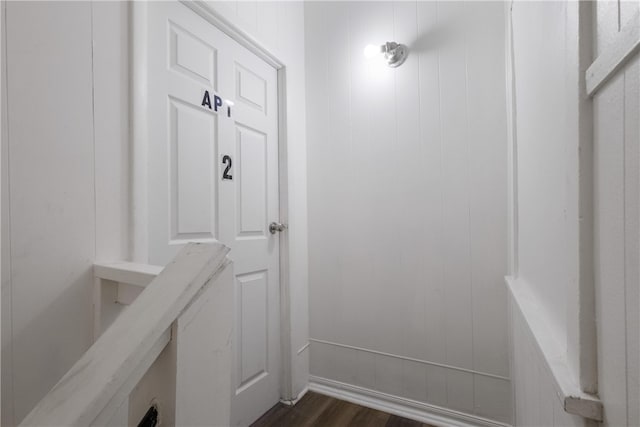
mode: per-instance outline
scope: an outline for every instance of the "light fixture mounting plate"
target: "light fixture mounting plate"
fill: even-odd
[[[385,59],[387,63],[390,67],[394,68],[398,67],[403,64],[408,56],[408,49],[405,45],[392,42],[387,42],[384,46],[384,53]]]

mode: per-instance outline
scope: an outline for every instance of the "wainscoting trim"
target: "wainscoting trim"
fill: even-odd
[[[364,348],[328,341],[310,338],[309,342],[316,343],[345,348],[358,351],[366,352],[383,356],[429,365],[477,375],[488,377],[505,381],[510,381],[510,379],[506,377],[498,375],[473,370],[429,361],[393,354],[370,349]]]
[[[311,375],[309,379],[309,390],[325,395],[414,420],[440,427],[474,427],[478,426],[493,427],[508,427],[509,425],[484,418],[396,396],[365,388]]]

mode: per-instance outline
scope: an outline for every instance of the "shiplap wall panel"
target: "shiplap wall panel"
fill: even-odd
[[[628,424],[633,425],[640,425],[640,362],[640,341],[639,337],[640,325],[640,274],[639,270],[640,250],[640,205],[639,201],[640,189],[640,56],[636,55],[635,59],[630,63],[625,71],[625,127],[624,131],[625,143],[625,156],[624,160],[625,180],[625,236],[626,326],[626,360],[627,382],[627,408]]]
[[[556,291],[565,287],[568,279],[568,266],[566,229],[569,221],[565,214],[567,201],[566,194],[567,135],[565,128],[565,110],[567,103],[565,69],[565,46],[567,39],[565,32],[566,2],[514,2],[512,6],[517,130],[518,261],[518,275],[529,286],[544,308],[552,326],[551,333],[562,346],[566,340],[564,335],[567,328],[566,293]]]
[[[314,81],[314,84],[307,84],[306,91],[308,99],[322,99],[323,94],[328,93],[327,80],[327,68],[324,64],[328,62],[328,50],[323,38],[318,37],[314,38],[306,37],[305,49],[315,53],[306,57],[306,82]],[[327,104],[320,102],[308,102],[306,108],[306,114],[314,120],[307,120],[307,142],[314,147],[313,156],[324,163],[330,163],[330,154],[326,148],[327,135],[329,130],[328,123]],[[338,220],[342,204],[336,203],[343,190],[330,185],[334,176],[333,174],[326,174],[327,188],[323,193],[327,199],[325,204],[318,206],[317,210],[308,212],[310,224],[317,217],[323,217],[327,214],[336,226],[324,231],[332,238],[342,226],[342,222]],[[309,309],[310,324],[315,325],[316,330],[322,335],[335,328],[338,315],[327,316],[316,308],[315,304],[310,304]],[[326,22],[323,4],[315,2],[311,2],[305,5],[305,17],[311,13],[318,19],[306,22],[307,31],[321,31],[320,22]],[[309,258],[321,263],[327,265],[343,251],[342,247],[338,246],[335,252],[322,251],[310,245],[309,250]],[[314,289],[314,297],[324,300],[329,299],[332,291],[329,285]],[[335,269],[325,271],[329,278],[329,283],[335,282],[342,267],[336,263]],[[310,364],[314,365],[315,355],[310,355]],[[314,184],[309,181],[309,186]]]
[[[636,53],[594,96],[594,130],[596,210],[596,310],[598,330],[598,390],[605,407],[603,426],[640,425],[639,405],[640,393],[639,303],[640,278],[638,270],[639,242],[639,206],[640,176],[638,172],[640,164],[640,108],[640,56]],[[617,3],[598,2],[596,20],[596,38],[599,54],[611,45],[627,22],[637,13],[640,6],[638,2],[625,1]],[[600,12],[607,8],[608,13]]]
[[[596,33],[594,59],[605,50],[610,47],[616,34],[617,34],[620,28],[619,23],[620,18],[619,14],[620,12],[619,1],[605,1],[607,0],[594,2]]]
[[[14,421],[20,421],[32,407],[82,354],[91,342],[91,311],[92,267],[95,245],[94,138],[92,109],[91,3],[23,3],[7,3],[7,49],[8,101],[9,209],[3,212],[10,215],[11,280],[12,292],[12,338],[13,370],[3,375],[3,381],[13,381]]]
[[[470,180],[469,171],[470,167],[469,148],[471,137],[468,127],[470,110],[467,101],[467,85],[466,40],[464,16],[466,4],[458,2],[443,2],[438,4],[437,14],[439,22],[446,23],[447,29],[446,37],[439,46],[440,85],[442,186],[441,190],[443,217],[443,238],[441,244],[444,262],[444,291],[446,364],[472,369],[473,365],[473,342],[470,234]],[[458,376],[454,376],[450,379],[457,385],[462,379]]]
[[[431,208],[422,209],[422,240],[432,243],[418,248],[422,254],[423,276],[423,287],[417,287],[417,291],[425,307],[422,312],[426,342],[423,352],[423,359],[445,364],[447,349],[445,343],[447,331],[445,327],[444,283],[444,253],[440,250],[444,237],[442,226],[444,213],[441,207],[444,182],[441,149],[440,73],[439,50],[433,48],[439,40],[445,40],[446,32],[438,20],[438,2],[418,2],[417,13],[419,36],[414,45],[420,52],[419,60],[420,130],[422,137],[420,160],[423,165],[423,187],[420,194],[423,205]],[[428,396],[438,396],[435,400],[439,403],[446,402],[446,376],[443,370],[434,367],[428,374]]]
[[[321,87],[325,95],[330,94],[330,100],[326,105],[326,115],[320,115],[326,122],[331,124],[326,131],[325,149],[322,154],[327,162],[332,163],[336,169],[343,170],[348,167],[348,155],[340,156],[341,147],[348,147],[349,136],[351,131],[348,121],[348,115],[344,114],[351,101],[350,96],[348,75],[337,65],[348,61],[350,53],[348,47],[341,49],[324,49],[318,53],[327,59],[329,65],[325,68],[326,76],[321,83]],[[350,214],[344,208],[347,201],[349,186],[341,183],[339,174],[327,174],[327,185],[334,194],[335,199],[328,205],[326,210],[327,220],[332,222],[335,226],[332,230],[327,229],[327,233],[335,233],[335,237],[348,231],[345,226]],[[349,12],[348,4],[340,2],[332,2],[325,16],[330,20],[327,24],[334,30],[327,32],[328,46],[336,46],[342,44],[348,35],[344,28],[344,21],[348,20]],[[332,292],[340,291],[344,293],[341,299],[349,300],[354,290],[351,286],[343,289],[331,289]],[[355,313],[346,311],[339,314],[344,317],[355,316]],[[334,319],[339,323],[351,320],[340,318]]]
[[[640,2],[637,0],[619,0],[619,29],[621,29],[631,20],[634,15],[640,11]]]
[[[595,199],[596,291],[596,312],[598,331],[598,391],[606,406],[605,422],[614,425],[626,425],[626,399],[621,384],[626,384],[625,357],[624,351],[619,351],[625,348],[625,312],[624,243],[624,142],[624,107],[623,103],[624,75],[619,73],[601,90],[594,100],[595,132],[594,158],[595,162]]]
[[[514,385],[515,399],[515,426],[576,427],[591,427],[595,425],[581,417],[564,412],[560,399],[557,397],[554,382],[533,336],[515,302],[510,300],[509,316],[513,349],[512,381]]]
[[[506,273],[506,125],[504,106],[503,8],[500,3],[410,2],[305,2],[310,236],[310,270],[311,372],[314,376],[507,422],[510,418],[505,295],[501,277]],[[365,45],[393,40],[409,45],[410,57],[397,70],[362,57]],[[443,364],[470,370],[464,371],[429,364]]]
[[[426,336],[424,316],[426,294],[424,287],[416,287],[415,278],[423,275],[423,237],[424,232],[422,200],[420,196],[424,180],[420,127],[420,94],[418,90],[420,78],[419,56],[410,56],[402,67],[395,69],[395,84],[394,103],[397,107],[397,120],[394,145],[398,147],[393,150],[395,154],[391,164],[401,166],[392,168],[397,177],[394,183],[405,190],[399,193],[394,192],[395,215],[394,222],[409,225],[396,229],[395,244],[398,248],[399,256],[398,270],[400,274],[396,291],[391,287],[386,289],[396,295],[396,312],[402,312],[405,306],[404,323],[418,335],[404,335],[401,347],[403,354],[417,358],[424,358],[424,344],[414,336]],[[417,7],[416,2],[400,2],[393,5],[394,38],[398,40],[417,40],[419,35],[416,23]],[[414,371],[416,376],[422,375],[423,367],[405,363],[403,370],[408,377]],[[411,294],[416,297],[407,302],[403,295]]]
[[[1,372],[12,372],[12,326],[11,289],[10,270],[11,266],[9,238],[10,226],[9,215],[5,214],[9,208],[8,139],[7,112],[7,100],[6,79],[2,78],[0,84],[2,88],[1,107],[2,121],[0,154],[1,160],[0,170],[1,174],[1,198],[2,214],[0,214],[1,228],[1,248],[0,252],[1,260],[1,328]],[[4,374],[0,394],[2,396],[0,425],[11,425],[13,421],[12,381],[8,379],[12,376]],[[0,47],[2,54],[2,58],[6,58],[6,25],[2,22],[2,43]],[[6,75],[6,60],[2,60],[1,68],[2,76]],[[3,18],[5,13],[6,2],[0,4]]]
[[[96,219],[96,259],[102,261],[112,261],[128,259],[129,207],[129,125],[129,97],[129,69],[128,56],[122,53],[127,51],[129,41],[128,16],[128,4],[124,2],[93,2],[92,7],[93,66],[94,100],[95,165]]]
[[[470,216],[471,270],[473,297],[473,369],[508,377],[508,354],[494,350],[507,347],[507,313],[503,310],[494,310],[497,303],[501,308],[507,305],[506,289],[502,284],[496,283],[495,278],[507,270],[507,266],[503,248],[507,239],[507,213],[504,207],[504,196],[507,192],[507,183],[504,176],[504,169],[495,167],[496,159],[502,159],[507,149],[504,134],[506,130],[506,111],[504,103],[485,101],[504,89],[504,82],[498,79],[489,79],[485,76],[500,75],[504,72],[504,47],[493,42],[503,37],[504,17],[502,13],[503,6],[500,2],[492,3],[470,3],[465,14],[466,39],[467,85],[469,140],[469,180],[473,190],[470,195]]]
[[[635,425],[640,424],[638,404],[640,391],[638,362],[640,358],[638,307],[639,291],[638,262],[638,195],[640,184],[638,175],[640,134],[638,121],[640,92],[640,56],[636,54],[629,63],[614,75],[594,96],[594,130],[596,205],[596,311],[598,330],[598,392],[604,404],[604,426]],[[611,35],[598,32],[597,38],[607,38]]]

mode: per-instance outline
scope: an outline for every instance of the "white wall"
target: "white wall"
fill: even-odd
[[[102,261],[128,258],[129,254],[128,30],[129,11],[127,3],[111,2],[2,2],[7,10],[7,60],[8,102],[8,138],[3,137],[2,156],[2,425],[12,425],[19,421],[80,356],[91,342],[92,322],[91,314],[92,264],[95,259]],[[293,397],[307,385],[308,352],[296,353],[307,341],[306,160],[304,94],[303,9],[299,2],[215,2],[214,7],[266,46],[287,65],[287,121],[289,168],[290,237],[291,243],[292,357],[295,369],[290,387]]]
[[[2,327],[3,346],[2,371],[2,425],[17,423],[79,357],[91,342],[91,314],[92,264],[95,257],[110,259],[126,257],[125,249],[126,186],[119,172],[126,169],[126,62],[126,55],[112,54],[126,39],[125,6],[117,4],[65,3],[30,3],[8,2],[6,6],[8,134],[3,140],[2,208],[3,212]],[[92,26],[92,15],[100,17],[100,24]]]
[[[535,309],[538,319],[526,318],[512,299],[512,344],[515,414],[515,425],[587,425],[589,421],[563,413],[561,401],[547,398],[559,381],[587,390],[595,388],[604,405],[604,425],[639,425],[639,309],[638,237],[639,143],[638,105],[640,98],[640,71],[637,53],[595,96],[592,103],[587,97],[584,81],[578,82],[585,58],[588,65],[604,52],[615,48],[618,33],[639,9],[638,2],[581,3],[578,19],[578,2],[512,3],[517,156],[516,169],[517,258],[519,267],[511,284],[530,297],[529,301],[519,301]],[[541,349],[558,351],[552,365],[567,364],[566,377],[552,375]],[[595,279],[595,303],[589,303],[589,268]],[[588,132],[576,132],[580,120],[587,118]],[[589,360],[591,351],[597,360],[597,371]],[[544,332],[534,336],[530,328],[539,329],[543,324]],[[573,233],[585,221],[590,227]],[[584,115],[582,119],[576,113],[580,104]],[[570,92],[577,83],[580,91]]]
[[[596,307],[598,346],[598,392],[604,403],[604,426],[640,425],[640,355],[639,340],[640,336],[639,305],[640,276],[638,271],[640,255],[640,209],[638,197],[640,193],[640,105],[640,54],[636,53],[593,97],[594,106],[595,210]],[[596,8],[596,48],[598,56],[613,48],[620,30],[639,12],[640,3],[630,2],[598,2]]]
[[[507,300],[502,278],[507,271],[507,160],[504,59],[503,3],[459,2],[322,2],[305,4],[307,85],[307,126],[309,182],[309,240],[311,367],[312,381],[335,387],[359,387],[405,399],[437,406],[503,422],[511,422],[507,334]],[[406,63],[396,70],[364,59],[363,48],[370,43],[381,43],[391,40],[408,44],[411,53]]]
[[[513,4],[513,21],[514,65],[516,82],[518,191],[518,277],[536,296],[547,315],[556,339],[561,346],[566,346],[566,286],[568,281],[567,230],[570,219],[565,214],[567,203],[567,151],[566,106],[569,101],[565,89],[566,45],[565,34],[566,4],[559,2],[550,2],[546,4],[524,2]]]
[[[569,304],[578,307],[570,290],[579,288],[579,279],[575,274],[579,267],[578,237],[571,232],[577,228],[578,170],[579,135],[573,129],[579,99],[572,89],[578,86],[578,26],[570,24],[577,16],[577,8],[573,8],[566,2],[514,2],[508,6],[507,21],[511,22],[512,64],[514,107],[514,192],[516,227],[512,234],[516,240],[514,257],[517,261],[517,270],[510,272],[513,277],[511,286],[516,287],[510,304],[515,425],[584,425],[584,419],[564,414],[562,400],[556,397],[555,379],[544,356],[558,355],[566,368],[564,374],[572,378],[567,344],[575,313],[569,313]],[[538,318],[527,318],[521,308],[531,305]],[[574,388],[578,391],[578,375],[574,375]],[[527,295],[523,300],[515,300],[517,295]]]

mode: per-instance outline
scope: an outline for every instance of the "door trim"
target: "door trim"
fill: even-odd
[[[147,68],[147,45],[146,34],[148,5],[144,2],[131,2],[130,37],[130,59],[131,91],[130,110],[132,119],[130,132],[131,150],[131,175],[133,179],[131,187],[130,250],[134,262],[146,262],[148,257],[147,248],[147,170],[147,155],[148,139],[147,130],[148,120],[146,112],[147,88],[146,74]],[[278,144],[279,174],[278,185],[280,218],[274,219],[285,224],[289,223],[287,115],[286,99],[287,91],[286,65],[255,39],[228,20],[203,1],[177,0],[245,48],[276,69],[277,73],[278,117]],[[280,255],[279,265],[280,269],[279,299],[280,303],[281,379],[281,400],[293,400],[292,363],[292,353],[290,298],[289,237],[288,233],[279,233]]]

